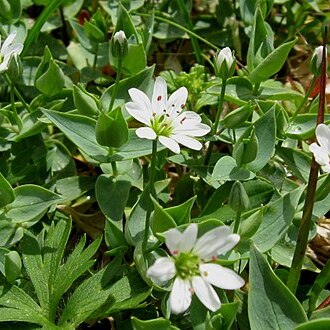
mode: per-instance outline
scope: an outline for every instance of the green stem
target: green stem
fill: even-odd
[[[166,23],[170,25],[174,26],[183,31],[184,31],[192,37],[192,36],[197,39],[201,41],[205,44],[212,48],[212,49],[219,50],[219,48],[218,47],[207,40],[201,37],[197,34],[184,26],[174,22],[172,18],[169,18],[169,19],[159,16],[155,15],[154,17],[155,19]],[[144,17],[149,17],[153,16],[151,14],[141,13],[136,13],[136,15]]]
[[[233,232],[236,233],[238,233],[238,231],[240,223],[241,216],[241,212],[237,211],[239,212],[236,212],[236,217],[235,219]]]
[[[177,3],[183,16],[190,31],[192,31],[194,30],[193,25],[190,18],[187,8],[186,4],[182,1],[184,0],[177,0]],[[195,36],[191,35],[190,37],[193,49],[194,49],[194,55],[195,53],[197,63],[202,64],[203,64],[203,58],[201,54],[201,50],[197,40]]]
[[[306,103],[310,95],[314,88],[317,78],[317,76],[314,76],[312,80],[311,84],[304,97],[304,98],[301,103],[293,114],[291,118],[291,121],[294,121],[297,116]]]
[[[31,113],[31,109],[29,105],[24,99],[22,95],[20,93],[15,86],[13,86],[13,90],[18,99],[21,101],[24,106],[28,111],[30,113]],[[6,81],[9,86],[12,86],[12,83],[10,79],[6,73],[3,77],[4,77]]]
[[[149,192],[152,197],[156,198],[156,192],[154,187],[155,173],[156,168],[157,152],[157,144],[158,140],[156,138],[154,141],[153,139],[152,150],[152,156],[150,165],[149,178],[148,186]],[[150,218],[151,213],[153,208],[151,199],[150,198],[147,208],[145,227],[144,232],[144,236],[142,246],[142,250],[145,254],[146,253],[148,240],[149,236]]]
[[[217,133],[217,129],[219,124],[220,118],[221,112],[222,114],[222,109],[224,100],[226,85],[226,79],[222,79],[221,91],[219,99],[218,107],[214,124],[213,125],[211,132],[211,135],[215,135]],[[204,162],[204,165],[208,165],[211,155],[213,147],[215,142],[214,141],[210,141],[209,145]]]
[[[97,64],[98,54],[99,47],[99,43],[96,43],[95,50],[95,52],[93,64],[93,69],[95,69]]]
[[[113,174],[113,176],[117,176],[118,175],[118,171],[117,166],[115,161],[112,161],[111,163]]]
[[[10,89],[10,97],[11,105],[13,113],[13,115],[15,119],[17,125],[19,129],[20,132],[22,128],[22,122],[17,112],[16,105],[15,106],[14,91],[14,84],[15,83],[11,82]]]
[[[120,55],[118,58],[118,67],[116,75],[116,79],[114,85],[111,99],[109,107],[109,112],[112,110],[116,96],[117,96],[120,79],[122,66],[122,59]]]

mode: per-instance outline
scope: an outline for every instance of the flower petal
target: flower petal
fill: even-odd
[[[319,124],[316,129],[316,134],[317,140],[321,147],[322,147],[327,150],[328,156],[330,153],[330,127],[324,124]]]
[[[182,238],[182,234],[178,229],[174,228],[169,230],[164,233],[165,238],[165,242],[167,247],[172,255],[178,255],[178,254],[180,251],[180,245]]]
[[[227,289],[231,290],[241,288],[246,282],[237,274],[232,270],[224,267],[220,265],[211,263],[201,264],[200,267],[201,274],[204,280],[211,284],[215,286],[223,289]]]
[[[171,117],[176,117],[182,110],[185,106],[188,95],[188,91],[185,87],[181,87],[173,93],[169,98],[167,102],[167,106],[166,106],[168,113]]]
[[[330,173],[330,164],[325,165],[321,166],[323,172]]]
[[[158,258],[152,266],[148,268],[147,272],[147,276],[152,279],[153,282],[160,285],[166,282],[174,277],[176,273],[176,270],[175,265],[172,259],[173,258],[165,257],[160,257],[162,258]]]
[[[156,133],[149,127],[141,127],[136,130],[136,134],[139,138],[143,138],[147,139],[152,140],[156,139],[157,137]]]
[[[225,253],[231,249],[239,242],[240,236],[236,234],[231,234],[231,229],[227,226],[221,226],[209,231],[197,240],[196,244],[193,250],[200,258],[206,261],[216,257],[221,254]]]
[[[23,44],[19,43],[17,43],[9,45],[7,49],[6,50],[5,58],[7,56],[9,56],[14,53],[20,54],[22,52],[23,48]]]
[[[202,277],[198,276],[194,276],[192,280],[192,286],[195,293],[199,300],[210,310],[214,312],[218,310],[221,306],[221,303],[219,298],[217,294],[210,284],[208,282],[204,281]]]
[[[15,31],[11,32],[5,40],[1,48],[1,54],[6,55],[8,51],[8,47],[11,45],[15,38],[17,33],[18,32]]]
[[[152,106],[153,112],[160,114],[162,114],[164,109],[166,109],[167,95],[167,85],[165,80],[161,77],[157,77],[155,81],[152,98]]]
[[[179,314],[185,312],[189,307],[191,303],[191,297],[192,295],[191,290],[191,286],[189,281],[178,278],[176,278],[174,282],[173,287],[171,293],[169,297],[170,310],[175,314]]]
[[[322,146],[320,147],[317,143],[313,142],[309,147],[310,150],[313,154],[317,163],[322,166],[329,164],[329,156],[326,148]]]
[[[145,112],[146,110],[149,114],[149,117],[153,116],[152,115],[152,110],[151,103],[148,97],[145,93],[140,90],[136,88],[132,88],[128,90],[128,92],[133,102],[136,103],[137,107],[142,111]]]
[[[202,146],[202,145],[200,142],[193,138],[185,135],[171,135],[171,139],[172,138],[179,143],[191,149],[196,150],[201,150]]]
[[[125,106],[128,113],[137,120],[142,123],[149,126],[150,124],[150,117],[151,119],[150,113],[146,110],[141,109],[140,105],[136,103],[132,102],[128,102]]]
[[[188,226],[182,234],[182,236],[180,244],[180,252],[190,252],[194,246],[197,238],[198,227],[197,224],[193,223]]]
[[[170,138],[163,136],[159,136],[159,140],[161,144],[162,144],[167,148],[174,152],[175,153],[180,153],[180,148],[178,143],[174,140]]]

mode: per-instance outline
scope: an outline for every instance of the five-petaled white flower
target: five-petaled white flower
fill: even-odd
[[[316,136],[318,144],[314,142],[309,147],[310,150],[314,155],[316,161],[321,167],[324,172],[330,173],[330,129],[327,125],[323,124],[319,124],[316,129]]]
[[[13,43],[14,40],[16,36],[16,31],[12,31],[8,36],[3,43],[0,50],[0,73],[6,71],[8,68],[9,61],[12,55],[17,54],[19,55],[22,52],[23,48],[23,44],[21,43]]]
[[[145,93],[138,89],[132,88],[128,91],[132,101],[126,104],[126,108],[129,114],[137,120],[148,127],[139,127],[136,131],[137,137],[153,140],[157,139],[167,148],[176,153],[180,152],[179,143],[194,150],[201,150],[202,144],[194,138],[206,135],[211,130],[208,125],[201,123],[201,118],[197,113],[190,111],[183,111],[187,99],[188,93],[186,88],[182,87],[177,90],[167,99],[167,84],[163,78],[157,76],[154,86],[153,93],[151,101]]]
[[[194,292],[198,298],[209,310],[214,311],[218,310],[221,306],[220,300],[216,292],[211,285],[224,289],[237,289],[243,286],[245,282],[242,278],[233,271],[213,262],[220,254],[224,254],[235,246],[238,242],[240,238],[238,234],[232,234],[230,228],[226,226],[218,227],[206,233],[197,239],[197,233],[198,229],[197,224],[190,224],[183,233],[174,228],[165,233],[166,244],[172,256],[159,258],[155,262],[147,271],[147,276],[151,278],[154,283],[161,285],[174,278],[173,286],[169,298],[169,304],[171,312],[175,314],[182,313],[188,309],[191,303]]]

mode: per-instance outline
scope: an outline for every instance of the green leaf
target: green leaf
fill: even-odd
[[[153,212],[150,220],[153,233],[157,236],[158,236],[158,234],[162,233],[172,228],[175,228],[177,225],[175,221],[171,215],[164,209],[161,206],[153,197],[152,200],[154,207],[154,212]]]
[[[173,330],[180,329],[176,327],[171,325],[171,323],[168,319],[160,318],[149,320],[141,320],[133,316],[131,318],[132,326],[134,330],[155,330],[153,329],[162,330]]]
[[[276,276],[266,260],[259,250],[253,245],[251,245],[250,256],[250,267],[249,284],[250,286],[248,300],[248,311],[250,323],[252,329],[286,329],[290,330],[299,324],[307,321],[307,317],[300,303],[296,298],[280,279]]]
[[[288,167],[293,173],[295,175],[305,183],[307,183],[309,176],[311,161],[310,157],[301,151],[296,149],[284,147],[280,146],[276,148],[277,154],[278,156],[282,158],[285,163]]]
[[[302,324],[294,328],[294,330],[322,330],[329,329],[330,327],[330,318],[322,318],[324,319],[319,319],[310,321]]]
[[[236,162],[235,159],[230,156],[225,156],[221,158],[220,158],[218,162],[215,164],[212,175],[210,179],[210,181],[229,181],[240,180],[240,181],[253,179],[255,176],[255,174],[243,168],[238,167]]]
[[[275,151],[276,135],[276,126],[275,109],[273,106],[266,114],[261,117],[253,123],[255,130],[256,135],[259,142],[258,149],[258,153],[255,159],[251,163],[246,164],[246,168],[251,171],[256,172],[262,169],[268,162],[273,155]],[[245,138],[244,133],[239,140]],[[248,129],[246,134],[249,134]]]
[[[32,283],[40,305],[42,309],[44,315],[49,316],[49,308],[50,296],[49,298],[48,274],[45,273],[43,267],[42,252],[38,241],[30,232],[26,232],[24,237],[21,242],[21,248],[23,259],[23,263]]]
[[[98,203],[102,212],[113,221],[120,221],[123,217],[125,207],[128,199],[131,186],[130,182],[127,176],[122,176],[122,175],[114,177],[109,175],[104,174],[97,177],[95,188],[95,192]]]
[[[315,308],[317,301],[318,297],[322,291],[330,282],[330,258],[323,267],[321,271],[317,276],[317,277],[312,286],[309,293],[309,312],[311,313]]]
[[[191,212],[193,205],[198,197],[194,196],[182,204],[171,207],[165,209],[168,214],[173,218],[177,225],[180,225],[185,224],[190,222],[191,216]]]
[[[293,220],[298,204],[301,195],[304,189],[304,186],[302,186],[286,194],[275,201],[267,205],[264,212],[262,222],[256,233],[254,234],[253,239],[254,244],[263,252],[267,251],[273,247],[286,233]]]
[[[18,251],[9,251],[5,256],[5,275],[8,282],[13,283],[18,277],[21,273],[22,263],[20,256],[17,252]]]
[[[102,147],[97,143],[95,135],[95,130],[96,122],[94,119],[88,118],[84,116],[74,114],[62,113],[46,109],[42,109],[42,111],[46,116],[55,125],[66,135],[68,139],[72,141],[76,146],[89,156],[94,159],[100,162],[107,162],[108,151],[106,147]]]
[[[239,228],[239,234],[241,238],[241,240],[246,240],[250,238],[255,234],[259,227],[262,222],[263,216],[263,208],[261,208],[256,212],[255,212],[247,218],[242,220],[241,220]]]
[[[129,143],[127,143],[117,150],[117,152],[110,157],[110,161],[120,161],[132,159],[152,154],[152,141],[146,139],[142,139],[137,136],[134,129],[129,129]],[[166,148],[158,142],[157,150],[160,151]]]
[[[59,326],[64,326],[67,324],[72,324],[77,328],[79,324],[88,319],[95,312],[107,301],[107,309],[112,307],[117,302],[130,298],[132,294],[131,287],[133,279],[129,278],[126,276],[113,283],[114,276],[117,274],[120,269],[120,258],[113,261],[107,266],[80,284],[72,294],[67,302],[59,321]]]
[[[9,183],[4,176],[3,176],[0,171],[0,208],[1,208],[13,202],[15,198],[15,194],[13,189]]]
[[[312,113],[308,113],[306,114],[301,114],[296,117],[293,122],[289,123],[287,130],[286,129],[286,134],[289,138],[301,140],[302,139],[308,139],[313,137],[315,133],[316,122],[317,114]],[[330,123],[330,114],[325,114],[325,123],[328,124]]]
[[[272,52],[255,67],[250,74],[250,78],[252,83],[256,84],[266,80],[272,76],[280,70],[287,59],[289,53],[296,42],[296,40],[292,40],[294,41],[287,42],[283,44],[277,48]]]
[[[37,221],[45,214],[47,210],[50,206],[55,204],[62,200],[60,196],[42,187],[28,184],[29,185],[25,185],[17,187],[14,190],[16,197],[14,201],[11,204],[7,205],[6,212],[6,216],[14,222],[21,223],[31,221]]]

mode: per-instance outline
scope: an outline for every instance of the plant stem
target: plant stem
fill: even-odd
[[[97,64],[98,54],[99,47],[99,43],[97,41],[95,48],[95,52],[93,64],[93,69],[95,69]]]
[[[20,93],[14,85],[12,88],[14,92],[17,97],[22,103],[26,109],[27,109],[29,113],[31,113],[31,109],[29,105],[24,99],[22,95]],[[9,86],[12,86],[12,83],[10,79],[6,73],[3,77],[4,77],[6,81]]]
[[[156,138],[152,143],[152,156],[150,165],[149,178],[148,187],[150,196],[156,198],[156,192],[154,186],[155,173],[157,156],[157,144],[158,140]],[[145,223],[144,236],[142,246],[142,250],[145,254],[146,253],[149,234],[150,220],[150,216],[153,208],[151,199],[150,198],[147,208],[146,219]]]
[[[177,0],[177,3],[183,16],[190,31],[192,31],[194,30],[193,25],[190,18],[187,8],[186,4],[182,1],[184,0]],[[197,40],[194,35],[191,35],[190,37],[192,45],[196,59],[197,63],[202,64],[203,64],[203,58],[201,54],[201,50]]]
[[[237,212],[236,213],[236,217],[234,222],[234,226],[233,233],[237,233],[239,228],[241,216],[241,212],[239,211]]]
[[[116,75],[116,79],[114,85],[111,99],[108,112],[109,111],[110,113],[112,109],[114,104],[115,99],[117,95],[119,84],[121,74],[122,64],[122,59],[120,55],[118,58],[118,67]]]
[[[221,91],[219,99],[218,107],[214,124],[213,125],[211,132],[211,135],[215,135],[217,133],[217,129],[219,124],[220,118],[220,116],[222,112],[223,103],[225,94],[226,84],[226,79],[222,79]],[[215,142],[214,141],[210,141],[209,145],[204,162],[204,165],[208,165],[211,155],[213,147]]]
[[[291,118],[291,121],[293,121],[297,116],[300,112],[302,108],[303,108],[309,97],[314,88],[317,78],[317,76],[314,76],[310,85],[310,86],[305,95],[304,98],[301,103],[293,114]]]
[[[311,219],[314,203],[314,199],[318,176],[318,165],[313,156],[309,178],[305,203],[298,235],[297,242],[291,267],[289,273],[287,283],[288,288],[294,293],[296,292],[298,285],[306,249],[308,242],[308,236],[311,225]],[[317,121],[317,125],[323,123],[324,119],[325,96],[326,76],[326,54],[325,47],[326,43],[324,37],[323,43],[322,66],[321,71],[320,94],[318,112]]]
[[[17,125],[19,129],[20,132],[22,128],[22,123],[21,119],[18,114],[17,111],[15,103],[14,94],[14,84],[15,83],[11,82],[10,89],[10,97],[11,105],[13,113],[13,115],[15,119]]]

